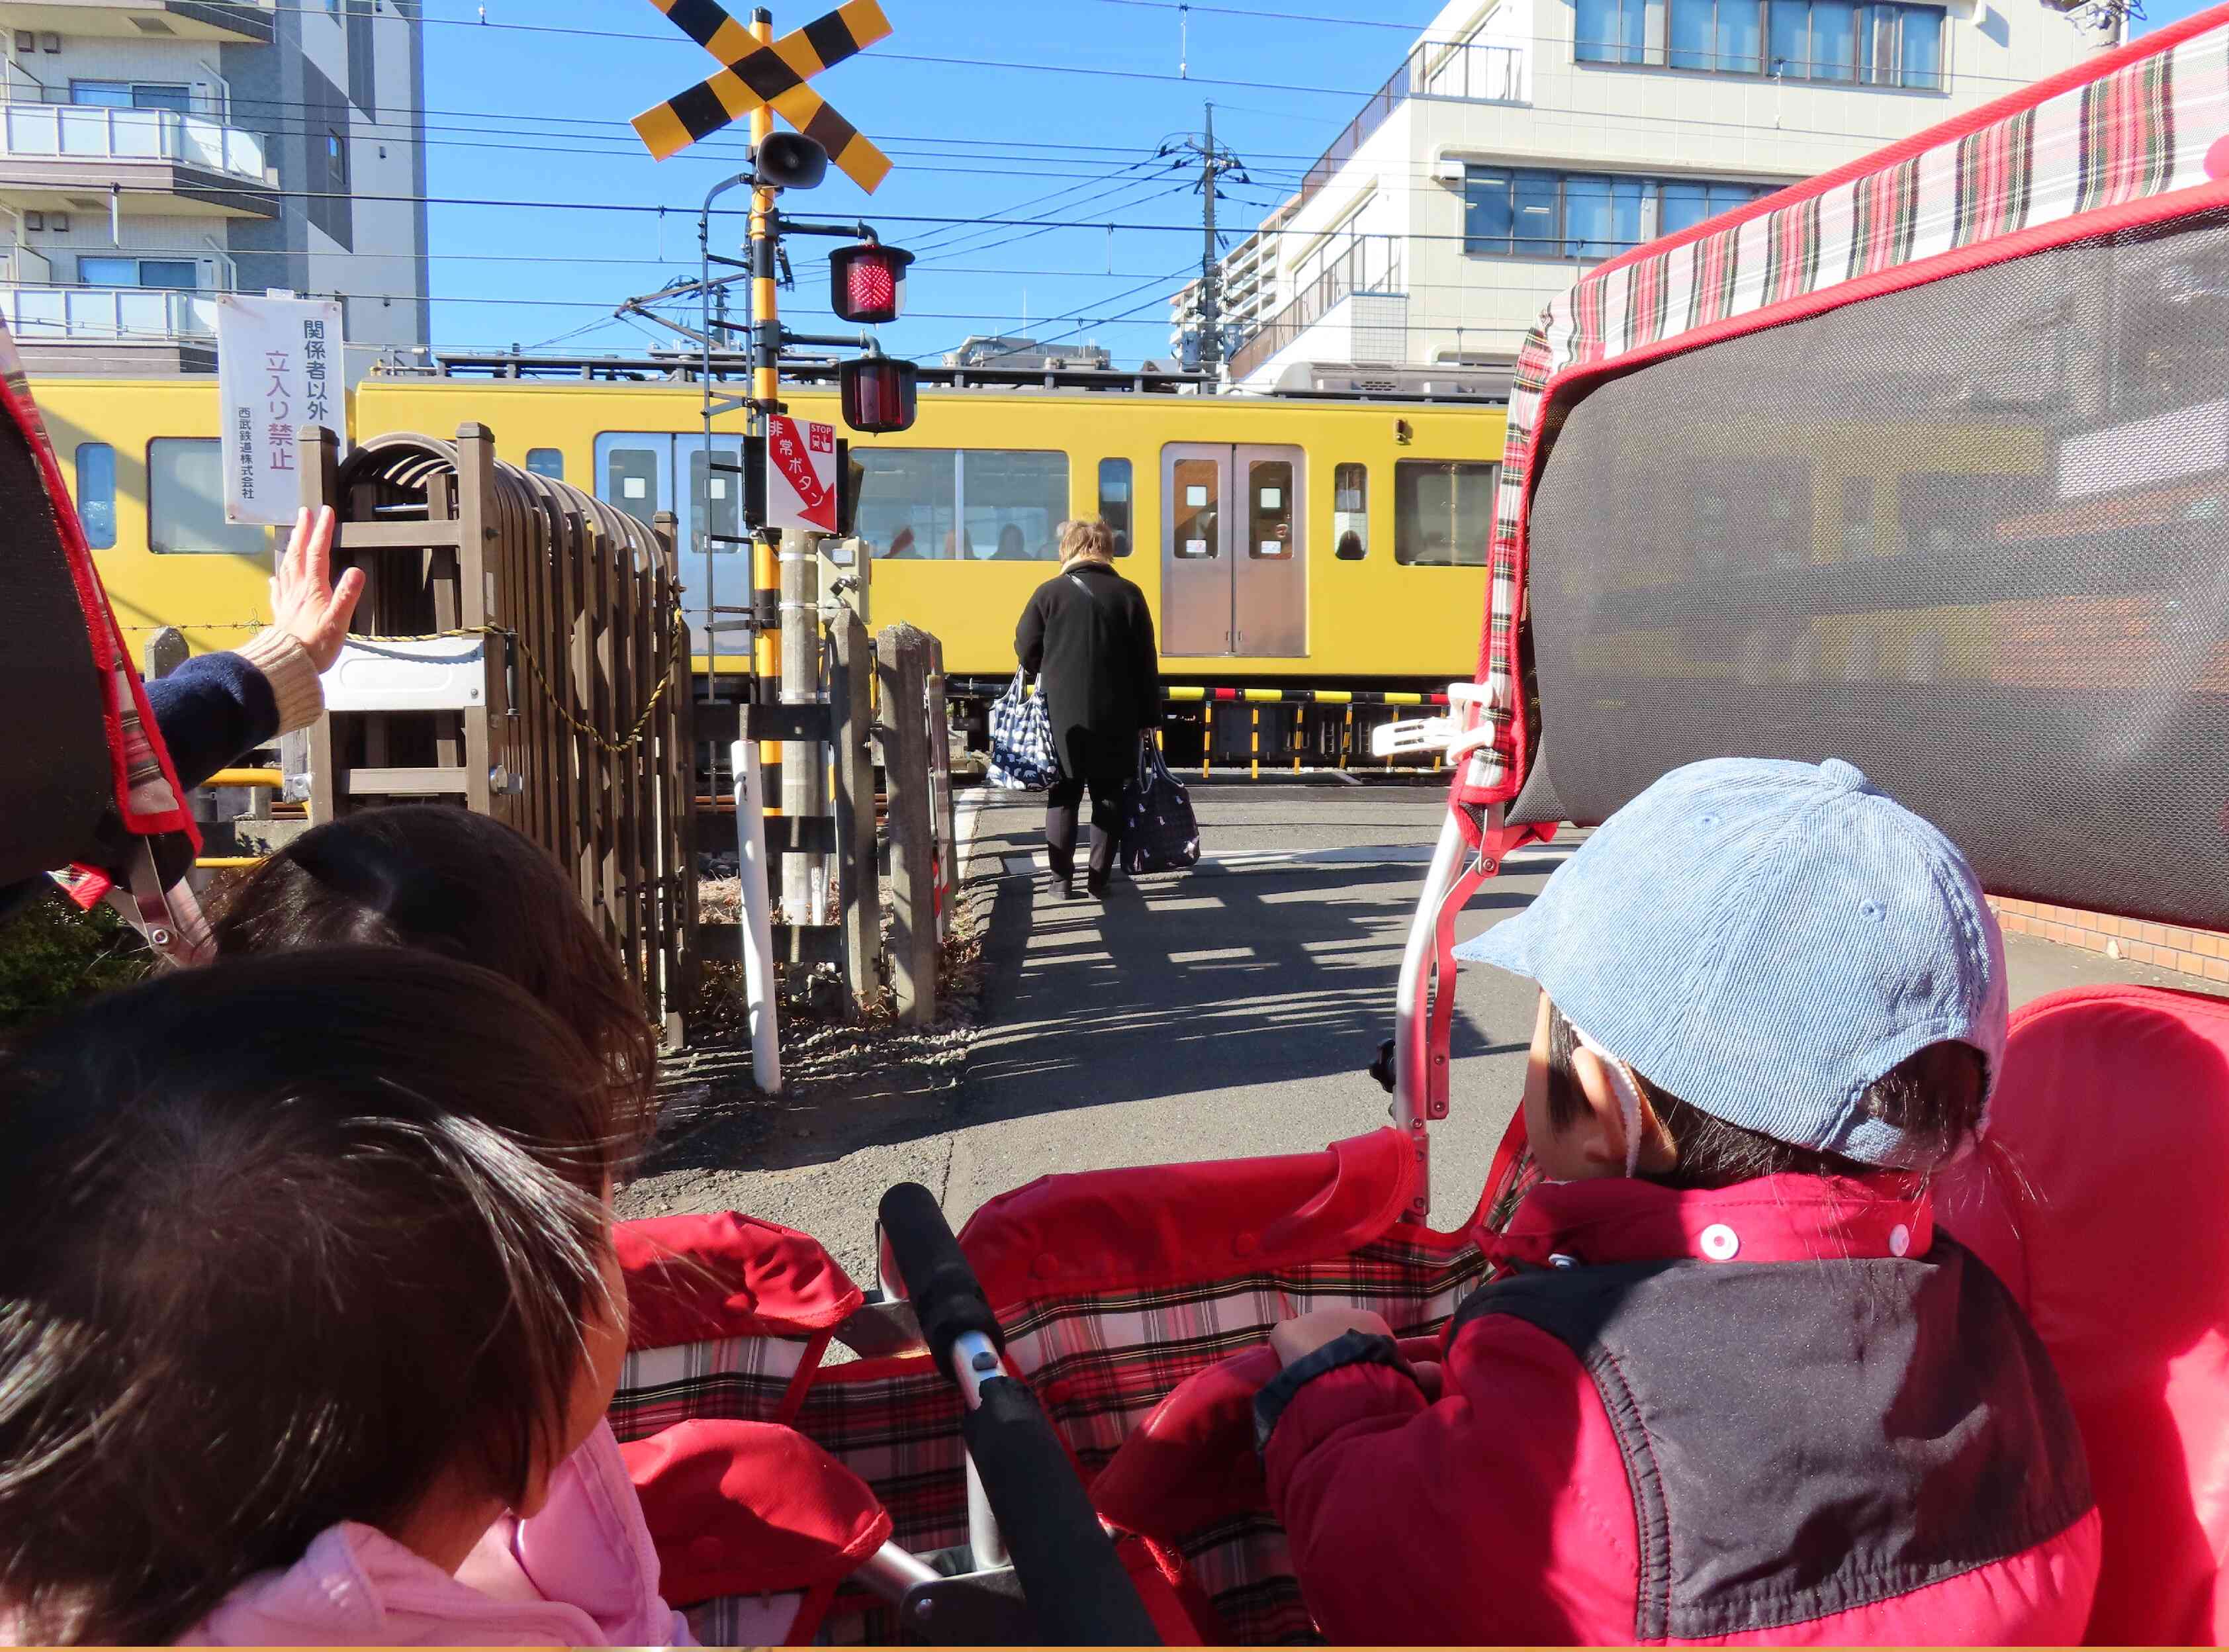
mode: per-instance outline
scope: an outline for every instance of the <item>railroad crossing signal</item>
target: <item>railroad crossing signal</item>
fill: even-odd
[[[820,144],[834,164],[870,194],[891,170],[890,159],[806,84],[809,79],[893,32],[877,0],[853,0],[768,45],[759,42],[714,0],[650,0],[652,4],[725,66],[718,74],[637,117],[633,125],[655,158],[662,160],[763,106],[770,106],[797,129]]]

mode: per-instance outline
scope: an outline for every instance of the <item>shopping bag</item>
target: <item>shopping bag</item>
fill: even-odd
[[[1023,672],[1018,670],[1007,692],[993,704],[989,714],[990,762],[986,778],[991,787],[1005,789],[1046,789],[1060,776],[1044,695],[1026,692]]]
[[[1148,872],[1187,870],[1199,859],[1199,834],[1187,790],[1167,769],[1149,733],[1141,736],[1136,776],[1125,782],[1122,810],[1123,826],[1121,858],[1125,870],[1134,876]]]

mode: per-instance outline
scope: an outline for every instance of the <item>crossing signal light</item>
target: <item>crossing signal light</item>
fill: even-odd
[[[825,177],[830,159],[825,148],[813,138],[801,134],[778,132],[768,135],[757,148],[755,180],[761,186],[807,190],[818,186]]]
[[[907,268],[915,259],[909,252],[870,242],[842,248],[831,255],[832,305],[836,314],[845,321],[873,325],[895,321],[903,312]]]
[[[846,426],[864,434],[892,434],[908,430],[915,420],[917,395],[916,370],[915,363],[877,355],[841,362],[838,370],[842,415]]]

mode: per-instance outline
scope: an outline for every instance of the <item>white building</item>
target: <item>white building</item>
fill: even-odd
[[[87,0],[77,4],[0,3],[0,310],[33,372],[144,375],[214,370],[215,294],[278,289],[344,296],[351,381],[384,349],[410,350],[427,343],[422,22],[417,0]]]
[[[1469,382],[1506,385],[1509,366],[1541,308],[1585,269],[1618,252],[1853,159],[2068,66],[2107,42],[2107,35],[2036,0],[1950,0],[1944,5],[1821,0],[1450,0],[1284,206],[1229,256],[1225,315],[1240,323],[1228,355],[1230,382],[1245,389],[1415,385],[1463,367]],[[1197,282],[1172,307],[1179,333],[1197,319]]]

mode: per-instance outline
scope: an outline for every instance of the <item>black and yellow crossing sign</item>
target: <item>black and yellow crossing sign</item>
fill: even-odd
[[[824,148],[832,161],[864,190],[871,193],[892,169],[890,158],[806,84],[809,79],[893,32],[877,0],[854,0],[769,44],[762,44],[714,0],[650,0],[671,21],[725,66],[721,72],[638,117],[632,125],[655,157],[661,160],[767,106]]]

